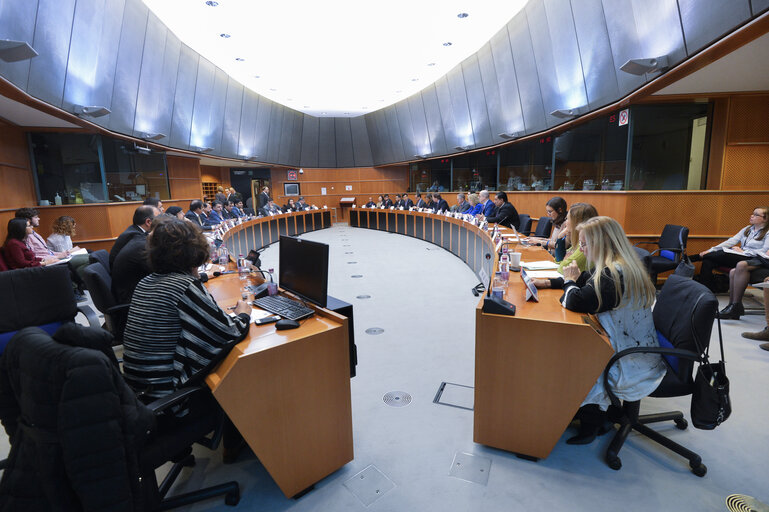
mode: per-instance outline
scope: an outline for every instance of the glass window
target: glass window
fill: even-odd
[[[556,137],[554,148],[555,170],[553,185],[553,190],[593,190],[598,189],[623,190],[625,177],[628,125],[618,126],[618,115],[614,114],[607,117],[593,120],[577,126]]]
[[[489,188],[494,190],[497,180],[497,155],[496,150],[489,150],[485,151],[481,151],[453,158],[453,177],[452,190],[459,191],[470,191],[474,192]]]
[[[414,192],[419,192],[436,191],[440,192],[450,190],[451,180],[451,158],[441,158],[443,159],[430,160],[422,162],[412,163],[410,167],[410,190]]]
[[[706,180],[707,160],[707,152],[709,147],[708,130],[709,104],[705,103],[645,105],[633,107],[631,111],[631,121],[633,128],[633,141],[631,154],[630,189],[639,190],[669,190],[702,189]]]
[[[550,190],[552,178],[552,152],[553,144],[551,135],[536,140],[517,143],[507,146],[500,150],[500,162],[498,190],[513,191],[540,190]]]
[[[165,156],[163,153],[146,153],[138,151],[133,143],[117,139],[103,138],[103,145],[104,162],[108,193],[111,201],[136,201],[143,200],[149,197],[156,197],[163,200],[170,198]]]
[[[56,195],[60,197],[63,204],[72,204],[106,202],[99,161],[98,144],[99,135],[83,134],[31,133],[30,138],[39,192],[41,200],[47,200],[52,204],[56,204]]]

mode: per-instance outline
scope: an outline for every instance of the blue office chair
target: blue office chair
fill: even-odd
[[[532,221],[531,217],[527,214],[519,214],[519,227],[518,232],[528,237],[531,233]]]
[[[688,239],[689,229],[688,227],[667,224],[664,228],[658,240],[646,242],[640,242],[635,245],[648,244],[657,245],[657,249],[650,253],[648,264],[649,271],[652,281],[656,284],[658,274],[676,269],[681,260],[683,254],[685,254]]]
[[[648,427],[650,423],[673,421],[678,429],[686,429],[688,425],[681,411],[639,415],[640,401],[619,403],[608,382],[609,369],[621,358],[634,353],[655,353],[663,355],[668,369],[661,383],[649,397],[675,397],[691,395],[694,389],[695,362],[702,362],[709,345],[712,327],[718,311],[718,301],[707,287],[690,279],[677,275],[671,275],[662,288],[653,311],[654,322],[660,342],[660,347],[642,347],[626,349],[614,355],[606,366],[603,375],[604,387],[613,405],[622,412],[612,420],[620,425],[606,452],[605,459],[610,468],[618,471],[622,466],[619,453],[630,431],[634,430],[659,444],[688,459],[691,471],[700,478],[706,474],[707,468],[699,455]]]
[[[539,218],[536,228],[534,236],[544,238],[549,238],[551,233],[552,227],[552,221],[549,216],[544,216]]]

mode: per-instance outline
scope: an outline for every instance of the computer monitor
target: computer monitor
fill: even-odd
[[[305,300],[325,308],[327,304],[328,270],[329,258],[329,245],[288,236],[281,236],[279,242],[279,283],[281,287]]]

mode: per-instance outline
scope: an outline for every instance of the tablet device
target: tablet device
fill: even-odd
[[[523,281],[526,287],[526,300],[532,300],[538,303],[538,290],[534,284],[532,279],[528,275],[522,267],[520,273]]]

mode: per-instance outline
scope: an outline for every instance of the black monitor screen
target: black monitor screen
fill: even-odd
[[[322,307],[326,307],[327,301],[329,245],[287,236],[281,236],[279,248],[279,283],[282,288],[310,302]]]

